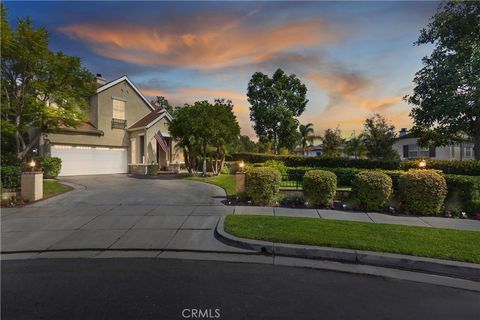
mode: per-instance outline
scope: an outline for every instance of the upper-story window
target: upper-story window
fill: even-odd
[[[113,100],[113,119],[125,120],[125,105],[126,105],[125,101],[115,99],[111,99]]]

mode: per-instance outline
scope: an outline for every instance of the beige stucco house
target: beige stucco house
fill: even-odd
[[[76,128],[63,128],[54,132],[44,132],[41,137],[40,144],[40,151],[42,155],[48,155],[61,158],[62,162],[61,176],[123,173],[132,172],[145,172],[147,164],[158,163],[161,168],[165,169],[171,164],[179,161],[175,154],[174,144],[169,134],[168,126],[173,117],[164,109],[155,109],[135,85],[125,76],[107,83],[99,75],[96,80],[99,86],[95,94],[90,99],[89,121]],[[162,149],[154,136],[159,131],[168,143],[167,153]]]

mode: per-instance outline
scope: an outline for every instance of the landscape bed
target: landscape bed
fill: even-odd
[[[323,246],[372,251],[402,254],[475,263],[480,263],[480,232],[409,226],[346,221],[290,217],[275,217],[251,215],[245,216],[226,216],[224,230],[237,237],[282,243]]]

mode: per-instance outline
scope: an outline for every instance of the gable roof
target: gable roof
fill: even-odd
[[[150,128],[152,126],[160,120],[166,117],[171,122],[172,118],[170,114],[169,114],[167,110],[158,108],[154,110],[139,120],[138,121],[128,128],[128,130],[136,130],[145,128],[146,129]]]

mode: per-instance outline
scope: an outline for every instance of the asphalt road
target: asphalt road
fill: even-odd
[[[366,276],[326,271],[255,264],[158,259],[38,259],[30,260],[2,261],[1,312],[2,319],[213,319],[444,319],[480,319],[480,297],[478,293],[431,285]]]

